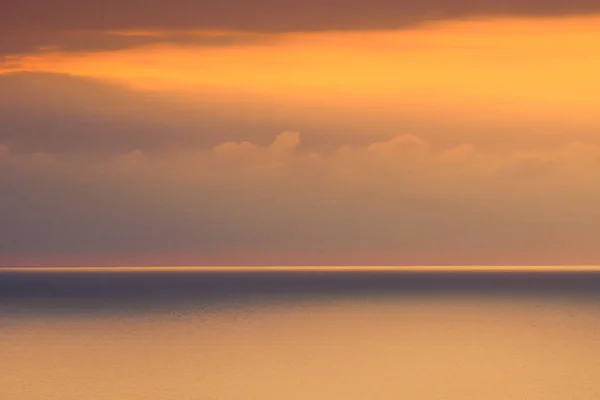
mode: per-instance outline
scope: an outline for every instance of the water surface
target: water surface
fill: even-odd
[[[285,399],[405,399],[426,400],[458,399],[597,400],[600,396],[600,271],[594,269],[410,269],[295,269],[180,269],[0,270],[0,385],[3,400],[56,400]]]

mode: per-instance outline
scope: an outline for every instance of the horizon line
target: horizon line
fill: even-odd
[[[600,272],[600,265],[532,265],[528,266],[508,265],[502,266],[496,265],[448,266],[420,266],[413,266],[0,266],[0,272],[257,272],[382,272],[454,272],[458,273],[463,272]]]

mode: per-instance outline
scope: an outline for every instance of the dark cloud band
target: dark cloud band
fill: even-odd
[[[238,30],[269,31],[388,28],[401,27],[407,24],[426,20],[489,15],[513,15],[536,16],[600,12],[600,4],[593,0],[428,0],[417,1],[376,0],[372,1],[354,0],[308,0],[300,2],[293,0],[233,0],[221,1],[161,0],[154,1],[138,0],[109,0],[101,2],[90,0],[77,1],[67,0],[42,1],[38,0],[9,0],[4,3],[0,24],[5,30],[24,29],[43,29],[60,30],[83,29],[165,29],[226,28]]]
[[[96,31],[142,29],[174,30],[219,29],[259,32],[280,32],[359,29],[390,29],[411,26],[428,21],[487,16],[552,16],[596,13],[600,12],[600,3],[595,0],[436,0],[410,1],[382,0],[367,1],[359,0],[308,0],[300,2],[296,0],[234,0],[220,1],[164,0],[151,1],[141,0],[74,1],[70,0],[6,0],[1,3],[0,24],[0,54],[27,52],[46,46],[56,46],[72,50],[95,50],[120,48],[166,40],[159,37],[140,37],[118,38],[89,32]],[[184,35],[174,35],[166,41],[218,44],[211,40],[194,38]],[[231,42],[231,38],[225,38],[225,44]]]

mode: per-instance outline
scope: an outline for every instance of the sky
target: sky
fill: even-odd
[[[600,115],[600,2],[589,0],[478,0],[368,1],[315,0],[143,1],[2,0],[0,18],[0,265],[567,265],[600,265],[600,208]]]

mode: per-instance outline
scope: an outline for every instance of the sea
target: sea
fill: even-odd
[[[210,267],[0,268],[0,400],[415,400],[600,400],[600,267]]]

